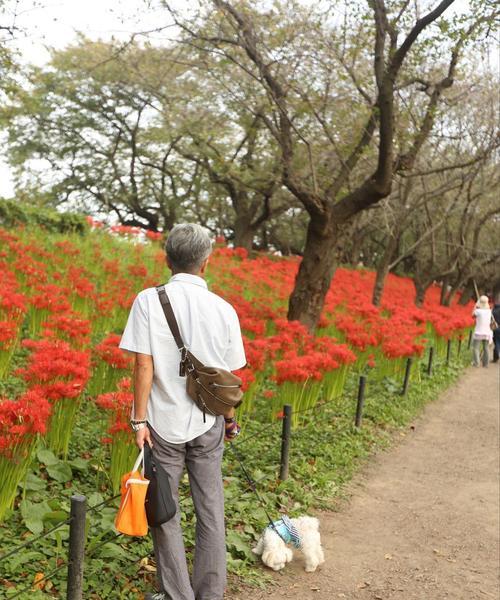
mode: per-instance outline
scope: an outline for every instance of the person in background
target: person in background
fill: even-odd
[[[493,332],[493,341],[494,345],[493,352],[493,362],[495,363],[499,361],[500,351],[500,293],[496,296],[496,301],[493,308],[492,313],[493,318],[497,324],[497,328]]]
[[[221,416],[204,415],[186,392],[186,378],[179,374],[180,353],[166,320],[156,288],[149,288],[139,293],[134,302],[120,344],[121,348],[135,353],[133,418],[131,422],[139,449],[146,443],[152,446],[154,457],[169,474],[172,493],[177,505],[177,513],[169,522],[151,529],[156,560],[159,592],[146,594],[145,600],[222,600],[226,582],[226,558],[223,485],[221,468],[224,440],[232,440],[240,431],[233,415]],[[172,229],[166,242],[166,261],[173,275],[165,286],[185,345],[204,364],[233,371],[247,365],[238,317],[233,307],[220,297],[208,290],[204,275],[212,248],[210,237],[204,228],[195,224],[179,224]],[[178,487],[186,467],[196,515],[196,527],[193,572],[190,580],[185,555],[178,498]]]
[[[476,304],[472,314],[475,318],[475,325],[472,344],[472,352],[473,366],[479,367],[480,361],[480,350],[482,346],[482,363],[483,367],[488,367],[489,359],[489,345],[492,341],[492,333],[491,326],[492,312],[489,305],[489,301],[487,296],[483,295],[479,299]]]

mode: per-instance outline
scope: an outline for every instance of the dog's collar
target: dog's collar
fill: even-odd
[[[296,548],[300,548],[301,544],[300,536],[297,529],[292,523],[289,517],[288,518],[285,514],[282,518],[276,521],[271,525],[267,526],[276,532],[283,540],[286,544],[287,543],[293,544]]]

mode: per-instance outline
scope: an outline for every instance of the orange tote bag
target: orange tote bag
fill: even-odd
[[[144,452],[142,449],[131,472],[124,474],[121,480],[121,503],[115,521],[115,527],[121,533],[133,536],[143,536],[147,534],[148,530],[148,526],[145,508],[145,500],[147,489],[149,482],[139,471],[140,464],[143,463]]]

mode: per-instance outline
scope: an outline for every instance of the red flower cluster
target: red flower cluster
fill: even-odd
[[[78,318],[78,316],[70,312],[67,314],[57,315],[51,315],[47,321],[43,325],[43,334],[45,338],[63,340],[69,342],[73,347],[78,348],[86,347],[89,343],[90,339],[91,328],[89,320]]]
[[[126,236],[130,235],[135,236],[142,234],[144,230],[140,227],[121,225],[114,225],[109,227],[109,232],[118,234]]]
[[[23,346],[31,349],[32,353],[29,357],[27,367],[23,369],[19,369],[17,373],[39,393],[51,400],[55,401],[65,398],[76,398],[82,393],[89,377],[90,367],[89,351],[81,351],[73,349],[67,342],[56,340],[23,340]]]
[[[148,230],[146,230],[145,234],[148,239],[152,241],[158,241],[162,239],[164,235],[162,232],[156,232]]]
[[[18,291],[18,284],[14,276],[10,271],[6,263],[0,262],[0,276],[2,279],[2,287],[0,290],[0,351],[10,351],[17,340],[19,331],[27,309],[27,300],[25,296]]]
[[[129,369],[132,365],[133,360],[131,356],[120,350],[119,345],[121,336],[114,334],[110,334],[99,344],[95,346],[94,351],[95,357],[93,361],[96,365],[99,361],[103,361],[112,367],[118,369]]]
[[[33,308],[39,311],[43,311],[55,313],[66,313],[71,310],[71,305],[67,298],[67,293],[59,285],[53,284],[39,284],[35,282],[30,289],[31,293],[30,302]]]
[[[46,430],[46,425],[50,412],[50,404],[40,392],[30,390],[16,400],[0,399],[0,454],[11,459],[16,450],[25,446],[38,434],[44,434]]]
[[[109,393],[98,395],[95,401],[98,406],[103,409],[110,412],[110,422],[108,432],[112,435],[120,431],[130,431],[129,423],[133,401],[133,394],[130,390],[131,384],[130,379],[124,378],[118,384],[118,390]]]

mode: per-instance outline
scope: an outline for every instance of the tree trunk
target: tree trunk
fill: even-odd
[[[442,305],[447,306],[449,307],[459,288],[461,281],[459,280],[455,285],[449,286],[448,284],[447,288],[446,293],[442,301]]]
[[[380,306],[381,301],[386,279],[389,272],[389,267],[398,247],[399,241],[399,235],[392,235],[388,242],[381,260],[377,268],[375,281],[372,298],[372,304],[377,307]]]
[[[472,283],[470,279],[464,289],[458,302],[458,304],[463,306],[468,304],[474,297],[475,291]]]
[[[441,304],[448,307],[450,306],[454,296],[456,290],[452,289],[449,293],[446,294]]]
[[[234,238],[233,242],[235,247],[240,247],[246,249],[249,254],[252,250],[253,244],[253,240],[255,232],[251,225],[251,215],[244,214],[237,216],[234,225]]]
[[[440,304],[442,305],[448,305],[446,304],[445,304],[447,295],[448,295],[448,283],[449,279],[448,277],[444,277],[442,281],[441,291],[440,298]]]
[[[289,301],[288,320],[298,320],[311,331],[313,331],[321,315],[326,295],[337,265],[336,248],[337,235],[333,228],[325,226],[326,218],[311,218],[308,227],[304,253],[295,282],[295,286]]]
[[[417,278],[414,278],[414,284],[416,289],[415,304],[417,307],[421,307],[423,304],[425,299],[425,295],[430,283],[422,281]]]
[[[176,225],[177,221],[177,217],[176,210],[172,208],[162,207],[161,209],[163,230],[165,232],[169,231]]]
[[[375,281],[372,298],[372,305],[379,307],[380,305],[382,296],[385,284],[385,281],[389,271],[388,264],[385,260],[384,263],[377,268]]]

